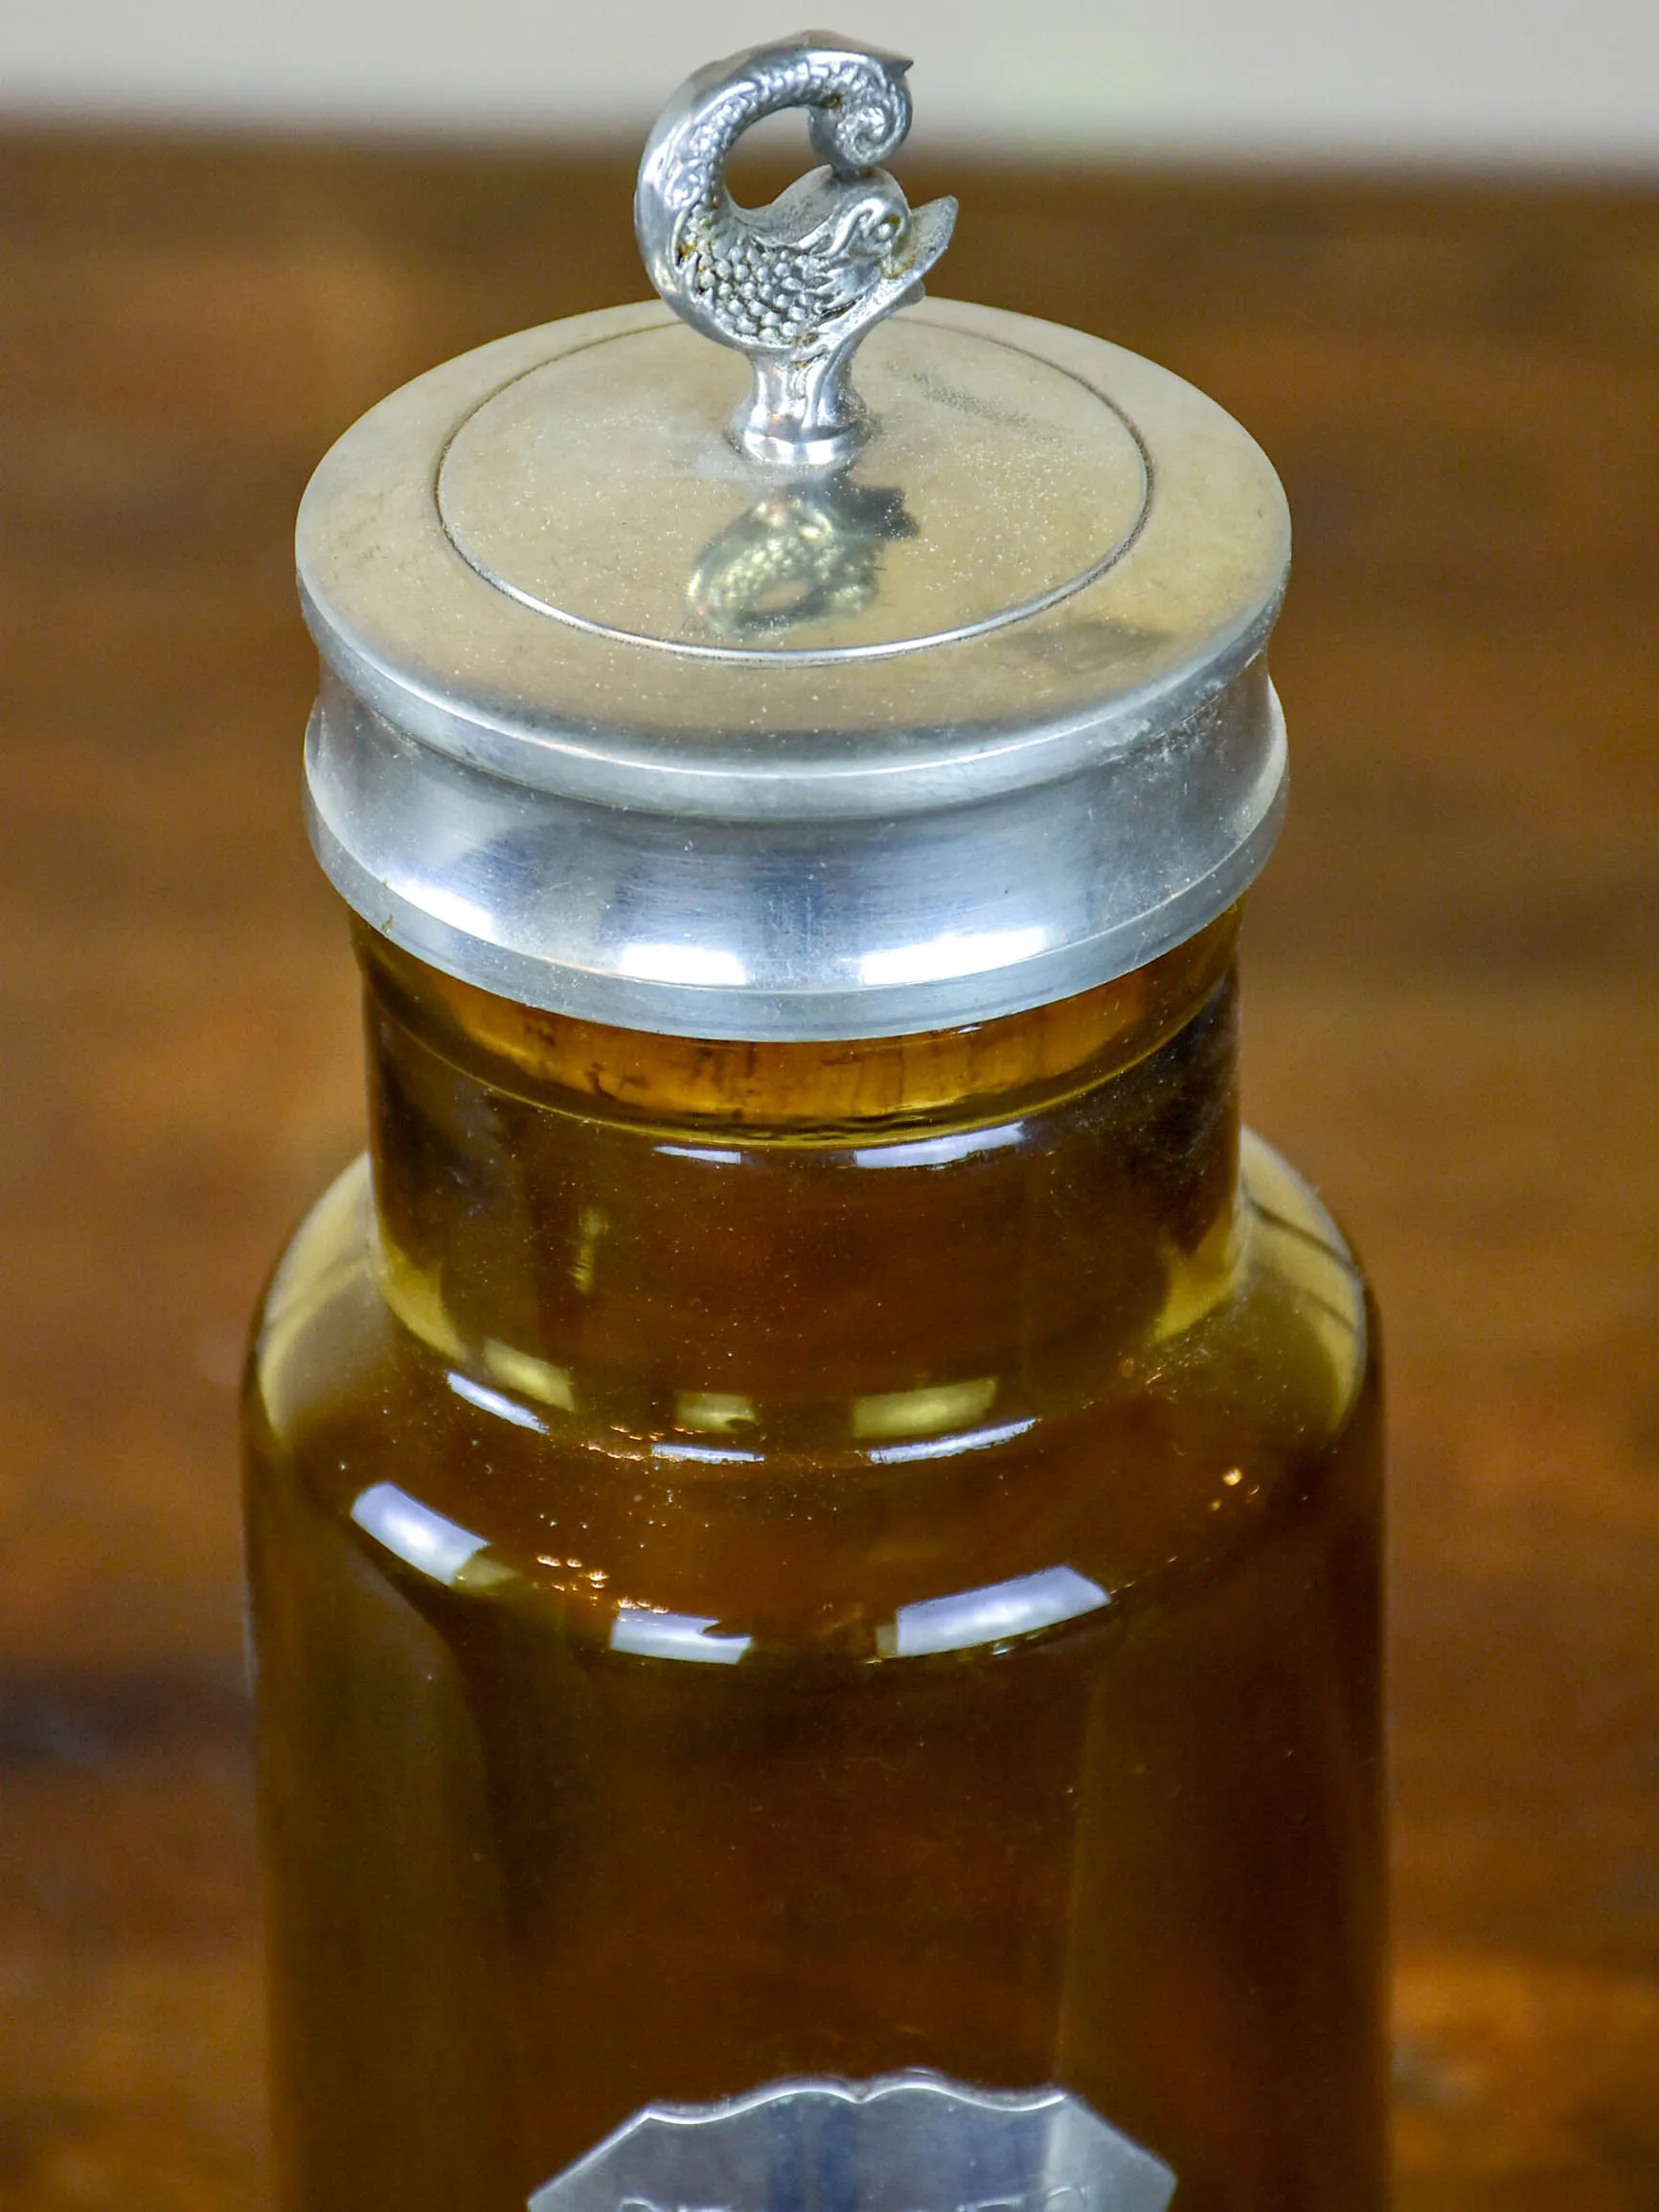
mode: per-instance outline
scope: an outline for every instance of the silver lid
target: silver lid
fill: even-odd
[[[1261,658],[1288,566],[1288,521],[1280,484],[1255,443],[1208,399],[1156,366],[1080,332],[987,308],[920,299],[920,276],[948,240],[952,202],[913,211],[879,167],[909,125],[903,62],[813,32],[699,72],[670,105],[647,148],[636,211],[643,253],[666,301],[578,317],[498,341],[430,372],[371,410],[327,456],[305,496],[297,538],[302,597],[326,667],[307,750],[312,837],[333,883],[372,925],[446,971],[522,1001],[599,1021],[693,1037],[825,1038],[900,1034],[1016,1012],[1112,978],[1179,943],[1237,899],[1267,855],[1284,804],[1284,731]],[[828,165],[758,214],[737,208],[723,183],[730,146],[761,115],[800,103]]]

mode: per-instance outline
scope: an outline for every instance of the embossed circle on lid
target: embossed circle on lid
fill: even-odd
[[[800,661],[907,652],[998,627],[1047,607],[1097,579],[1131,542],[1145,516],[1149,478],[1137,431],[1102,393],[1057,365],[994,337],[896,321],[872,333],[860,356],[863,391],[879,430],[849,467],[775,482],[707,427],[729,417],[744,373],[731,353],[687,341],[679,326],[632,331],[557,356],[485,399],[453,435],[438,476],[438,504],[449,539],[479,573],[528,607],[606,636],[695,656],[756,655]]]

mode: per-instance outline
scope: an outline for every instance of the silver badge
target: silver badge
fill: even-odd
[[[859,2083],[825,2078],[780,2082],[712,2105],[649,2105],[530,2198],[530,2212],[1164,2212],[1176,2183],[1172,2172],[1067,2092],[1055,2088],[1006,2094],[968,2087],[917,2069]]]

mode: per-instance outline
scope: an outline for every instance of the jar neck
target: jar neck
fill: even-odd
[[[433,970],[363,929],[375,1190],[384,1287],[393,1311],[442,1357],[492,1387],[625,1430],[722,1443],[758,1428],[812,1443],[826,1423],[870,1438],[950,1413],[952,1423],[1056,1393],[1223,1289],[1232,1265],[1238,1133],[1234,994],[1237,910],[1161,959],[1095,992],[1014,1017],[921,1037],[809,1044],[689,1040],[603,1029],[502,1000]]]

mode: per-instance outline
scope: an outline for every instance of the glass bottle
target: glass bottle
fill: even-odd
[[[385,401],[325,463],[301,521],[302,578],[327,669],[307,763],[317,849],[357,914],[370,1054],[371,1152],[319,1203],[279,1266],[260,1319],[249,1393],[249,1515],[268,1881],[279,2169],[286,2212],[1379,2212],[1384,2195],[1377,1404],[1363,1279],[1307,1185],[1238,1123],[1235,1009],[1238,902],[1278,822],[1284,741],[1261,658],[1285,568],[1282,501],[1261,454],[1208,401],[1099,342],[972,308],[880,324],[852,390],[845,317],[760,343],[706,269],[775,273],[802,239],[870,239],[886,307],[913,302],[949,205],[911,212],[875,164],[904,133],[903,64],[812,34],[701,72],[665,114],[642,171],[641,244],[669,303],[756,367],[728,438],[731,363],[653,310],[622,309],[486,348]],[[829,165],[754,235],[693,157],[770,106],[805,103]]]

